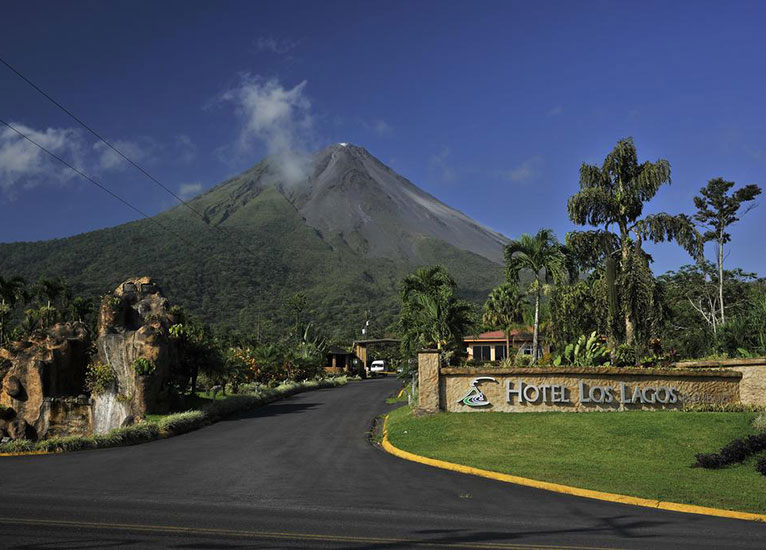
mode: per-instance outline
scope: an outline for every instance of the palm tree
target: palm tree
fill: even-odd
[[[402,337],[402,346],[409,352],[417,348],[434,347],[443,352],[456,343],[469,329],[473,321],[472,305],[455,297],[456,284],[454,280],[443,266],[433,266],[420,269],[404,278],[401,285],[401,313],[398,326]]]
[[[535,235],[523,234],[520,239],[510,241],[505,249],[506,272],[508,281],[518,283],[521,271],[527,271],[533,274],[533,280],[530,289],[534,294],[535,307],[534,312],[533,349],[532,364],[536,363],[539,353],[540,303],[544,285],[563,282],[567,278],[569,262],[562,246],[558,241],[551,229],[542,229]]]
[[[633,345],[635,338],[635,319],[641,315],[641,309],[652,293],[648,257],[640,246],[645,239],[653,242],[676,241],[696,259],[702,257],[702,240],[691,219],[683,214],[674,216],[663,212],[641,218],[644,205],[654,197],[661,186],[670,182],[670,163],[663,159],[653,162],[638,163],[636,149],[631,137],[619,141],[600,166],[582,164],[580,171],[580,191],[568,199],[569,218],[576,224],[595,226],[596,230],[572,232],[567,235],[567,243],[577,254],[581,261],[593,267],[605,260],[612,314],[616,316],[616,300],[621,302],[625,333],[625,343]],[[616,273],[618,264],[620,273]]]
[[[493,289],[484,305],[482,318],[482,322],[487,325],[494,327],[500,327],[504,332],[506,339],[506,357],[510,357],[510,333],[514,325],[523,320],[524,306],[521,295],[517,285],[509,283],[504,283]]]

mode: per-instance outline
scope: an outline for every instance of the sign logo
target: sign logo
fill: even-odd
[[[477,386],[478,382],[485,381],[498,382],[494,377],[476,377],[469,384],[470,388],[468,391],[458,402],[471,407],[481,407],[491,405],[484,394]]]

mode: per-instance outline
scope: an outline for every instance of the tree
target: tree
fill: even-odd
[[[296,339],[299,337],[299,327],[301,323],[303,315],[308,305],[308,299],[305,293],[301,292],[297,292],[286,299],[286,305],[289,311],[294,318],[294,331],[293,333]]]
[[[523,320],[524,305],[521,294],[517,285],[509,283],[504,283],[493,289],[484,305],[482,317],[482,322],[487,325],[494,327],[498,327],[502,329],[506,338],[506,357],[510,357],[510,333],[514,325]]]
[[[535,235],[523,234],[520,239],[510,241],[505,249],[505,256],[506,272],[508,281],[518,283],[520,274],[524,270],[532,272],[534,278],[530,288],[534,295],[534,311],[533,348],[532,364],[536,364],[539,352],[540,302],[544,286],[553,283],[561,283],[567,279],[569,262],[564,250],[551,229],[542,229]]]
[[[440,352],[446,352],[451,348],[456,347],[463,335],[467,333],[473,322],[472,305],[455,297],[456,284],[454,280],[443,266],[432,266],[419,269],[402,280],[400,293],[401,301],[401,312],[398,324],[398,329],[401,336],[403,351],[412,352],[418,348],[436,347]]]
[[[636,318],[640,318],[642,310],[650,309],[653,287],[653,278],[648,267],[649,257],[642,249],[642,241],[649,240],[653,242],[675,241],[697,260],[701,257],[702,249],[701,237],[695,228],[692,220],[683,214],[673,215],[662,213],[642,217],[644,205],[654,197],[662,185],[670,183],[670,163],[665,159],[638,164],[636,148],[631,137],[619,141],[615,147],[606,157],[601,167],[583,163],[580,169],[580,191],[568,199],[568,215],[575,224],[593,226],[600,229],[568,233],[566,241],[568,246],[576,252],[581,261],[593,267],[605,261],[612,314],[616,316],[617,308],[621,309],[625,344],[634,345],[636,333]]]
[[[25,281],[20,277],[13,277],[6,279],[0,276],[0,345],[3,345],[8,335],[8,330],[13,311],[17,303],[23,300],[25,296]]]
[[[694,196],[694,202],[697,212],[693,218],[706,230],[702,235],[704,242],[715,241],[717,249],[716,259],[718,271],[717,285],[718,291],[719,325],[725,324],[724,281],[724,245],[731,241],[731,234],[727,231],[728,227],[739,220],[738,213],[744,203],[753,201],[761,192],[761,188],[754,184],[747,185],[729,194],[735,183],[719,177],[710,180],[706,186],[700,189],[700,196]],[[754,202],[743,211],[742,216],[755,206]]]

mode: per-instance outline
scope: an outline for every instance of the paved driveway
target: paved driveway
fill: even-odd
[[[283,548],[403,548],[416,546],[478,548],[766,548],[766,525],[647,509],[572,497],[435,469],[395,458],[370,445],[367,434],[374,416],[386,411],[385,399],[399,388],[394,379],[375,379],[298,395],[189,434],[137,446],[58,455],[0,458],[0,548]]]

